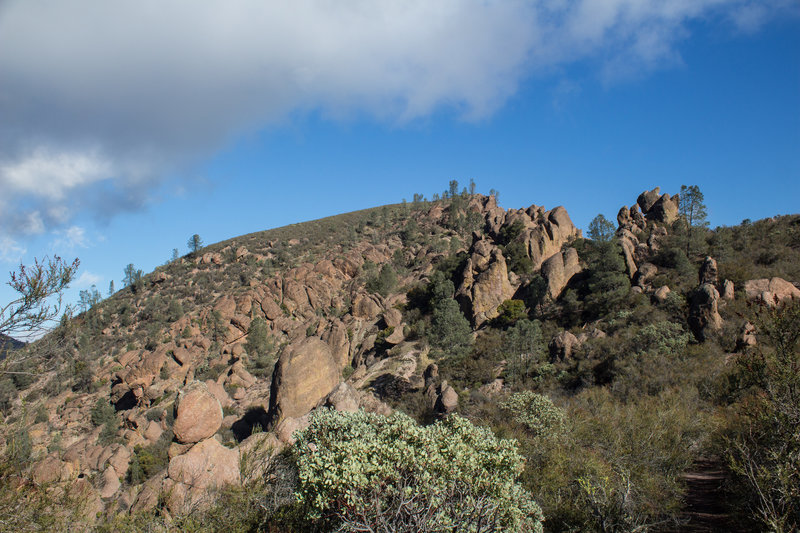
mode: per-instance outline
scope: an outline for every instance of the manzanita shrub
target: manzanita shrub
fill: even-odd
[[[343,531],[441,531],[492,532],[496,531],[541,532],[543,517],[539,506],[516,480],[524,466],[524,460],[517,450],[516,441],[496,438],[490,430],[475,426],[462,417],[452,415],[432,425],[423,427],[401,412],[386,416],[361,411],[350,413],[322,409],[315,413],[308,428],[296,433],[295,456],[299,479],[298,500],[308,511],[309,517]]]

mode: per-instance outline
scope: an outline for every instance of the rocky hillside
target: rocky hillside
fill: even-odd
[[[577,466],[561,456],[558,476],[553,447],[528,458],[527,475],[565,479],[563,488],[527,481],[555,531],[589,519],[590,511],[576,519],[556,501],[581,487],[576,480],[635,480],[641,506],[634,517],[643,522],[677,518],[682,494],[675,479],[694,458],[689,454],[666,465],[620,463],[590,429],[604,420],[617,430],[607,438],[639,440],[639,426],[619,427],[623,410],[648,404],[652,414],[688,408],[704,377],[725,372],[725,356],[756,344],[755,326],[743,318],[747,301],[769,304],[800,297],[796,285],[799,217],[759,222],[748,229],[753,236],[763,225],[784,228],[783,237],[796,240],[772,248],[785,255],[742,266],[749,248],[736,241],[737,228],[704,233],[703,241],[683,256],[678,198],[654,189],[619,211],[616,235],[608,244],[584,239],[563,207],[502,210],[491,196],[461,194],[445,200],[392,205],[247,235],[215,244],[156,269],[27,348],[33,356],[24,368],[33,378],[6,378],[3,388],[3,446],[18,486],[48,487],[49,494],[82,501],[77,516],[98,526],[141,513],[178,517],[210,506],[217,488],[245,485],[270,464],[264,459],[255,474],[243,465],[259,449],[269,458],[293,443],[293,432],[308,425],[310,412],[318,407],[388,414],[398,408],[427,423],[455,411],[526,443],[533,438],[503,415],[502,402],[523,390],[548,393],[567,414],[582,423],[558,452],[594,458]],[[681,417],[680,439],[670,445],[699,450],[708,434]],[[676,508],[644,509],[664,493]],[[671,367],[654,375],[650,366],[668,361]],[[691,369],[708,375],[682,381]],[[696,420],[714,418],[706,407]],[[638,360],[619,353],[630,348]],[[719,262],[708,254],[727,253]],[[675,430],[678,421],[660,424]],[[610,410],[587,415],[585,409]]]

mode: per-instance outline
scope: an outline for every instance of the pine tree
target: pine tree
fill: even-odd
[[[686,255],[690,256],[692,245],[697,236],[701,233],[699,230],[708,226],[707,218],[707,211],[704,202],[704,196],[697,185],[686,186],[682,184],[680,194],[679,211],[686,227]]]
[[[191,236],[187,242],[187,245],[191,253],[196,254],[203,246],[203,242],[198,234],[193,234],[195,235]]]
[[[599,242],[607,242],[613,237],[615,230],[614,226],[603,214],[599,214],[589,223],[588,235],[591,240]]]

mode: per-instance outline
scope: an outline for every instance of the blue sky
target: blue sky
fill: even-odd
[[[287,7],[248,0],[215,4],[142,2],[120,3],[85,0],[73,3],[27,0],[0,5],[0,272],[52,253],[81,259],[81,270],[68,298],[94,283],[104,294],[112,278],[120,288],[123,268],[129,262],[147,271],[168,260],[174,247],[185,253],[187,237],[198,232],[207,244],[246,233],[443,191],[450,179],[476,182],[479,193],[497,188],[503,207],[564,205],[580,228],[600,211],[612,220],[621,205],[633,203],[640,191],[657,186],[673,194],[684,184],[698,184],[704,193],[712,226],[800,211],[800,19],[795,1],[697,0],[693,2],[638,0],[376,2],[304,0]],[[3,285],[0,301],[9,301],[14,294]]]

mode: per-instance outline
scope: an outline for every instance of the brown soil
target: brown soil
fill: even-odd
[[[682,476],[687,486],[686,500],[681,519],[682,525],[664,531],[664,533],[671,532],[687,532],[698,533],[719,532],[742,533],[749,531],[743,524],[737,524],[727,511],[726,502],[726,496],[723,486],[728,474],[723,463],[719,459],[707,458],[696,460],[691,469]]]

